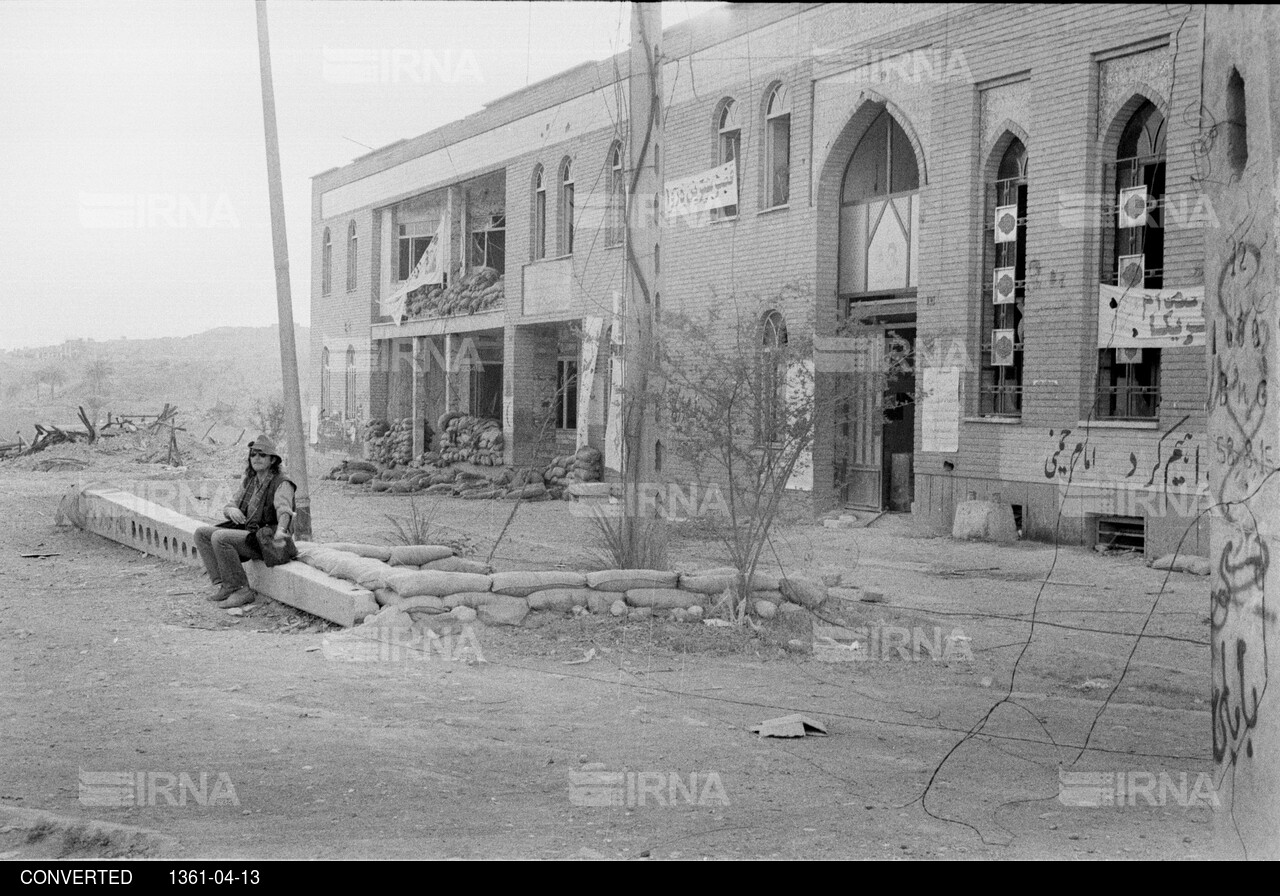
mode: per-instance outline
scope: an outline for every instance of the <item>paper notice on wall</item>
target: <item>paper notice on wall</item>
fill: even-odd
[[[595,374],[600,342],[604,321],[602,317],[586,317],[584,321],[578,389],[577,438],[577,448],[587,447],[588,442]]]
[[[927,452],[953,453],[958,451],[960,412],[960,367],[939,367],[923,369],[923,393],[920,400],[923,406],[922,423],[922,451]]]
[[[724,164],[692,176],[667,181],[664,188],[665,215],[669,219],[694,216],[738,204],[737,163],[733,160]]]
[[[1129,348],[1204,345],[1206,328],[1203,306],[1204,288],[1200,287],[1177,289],[1142,289],[1101,284],[1099,289],[1098,348]]]

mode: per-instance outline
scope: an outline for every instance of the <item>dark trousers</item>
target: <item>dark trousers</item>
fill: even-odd
[[[256,553],[251,553],[247,546],[252,534],[245,530],[219,528],[212,526],[201,526],[195,532],[196,549],[213,583],[237,588],[248,587],[248,580],[242,565],[243,561],[257,558]]]

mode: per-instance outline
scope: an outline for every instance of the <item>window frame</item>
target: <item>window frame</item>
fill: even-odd
[[[578,427],[578,389],[580,381],[579,357],[570,355],[561,355],[557,359],[555,414],[556,429],[562,431],[576,431]]]
[[[404,282],[410,278],[414,269],[434,242],[434,231],[427,232],[426,228],[431,228],[428,221],[412,221],[397,224],[397,249],[396,282]],[[415,232],[408,232],[412,227]]]
[[[719,221],[736,220],[740,215],[743,196],[742,185],[742,129],[739,117],[739,104],[731,97],[726,97],[719,102],[714,120],[716,141],[715,162],[716,167],[726,164],[732,160],[735,164],[735,179],[737,186],[737,204],[712,210],[712,219]]]
[[[782,443],[781,435],[785,429],[786,417],[786,392],[787,388],[786,349],[789,341],[785,318],[779,310],[771,309],[762,315],[760,325],[761,336],[758,360],[759,366],[759,382],[757,398],[757,424],[756,443],[762,447],[779,447]]]
[[[989,182],[987,192],[987,213],[984,217],[984,269],[980,343],[982,362],[979,373],[979,416],[992,418],[1021,419],[1024,393],[1027,217],[1029,153],[1024,143],[1014,135],[1005,148],[994,179]],[[994,242],[995,209],[1016,204],[1017,233],[1015,241],[1002,243]],[[1014,329],[1014,365],[997,365],[993,363],[992,332],[998,329]],[[993,294],[995,269],[1014,267],[1014,300],[1008,303],[995,303]],[[1016,147],[1021,149],[1020,159],[1016,160],[1016,172],[1010,176],[1005,167]]]
[[[566,157],[562,162],[559,169],[558,200],[558,238],[558,253],[560,257],[572,255],[574,248],[575,185],[572,170],[572,160]]]
[[[469,248],[469,263],[472,270],[482,267],[490,267],[505,275],[506,242],[505,244],[506,228],[505,213],[492,214],[484,227],[472,230]],[[492,264],[494,253],[501,253],[501,264]]]
[[[606,159],[609,177],[609,188],[606,227],[606,248],[622,246],[625,239],[625,175],[622,156],[622,143],[616,140],[612,145]]]
[[[356,418],[357,399],[356,392],[356,371],[354,346],[349,346],[346,353],[345,386],[345,401],[344,414],[347,419],[352,420]]]
[[[330,414],[332,404],[330,354],[328,347],[323,347],[321,359],[320,404],[321,414]]]
[[[323,232],[322,241],[322,255],[321,294],[327,296],[331,294],[332,288],[332,241],[330,228],[326,227]]]
[[[544,167],[539,163],[535,168],[533,182],[533,221],[531,247],[531,261],[538,261],[546,258],[546,229],[547,219],[546,174]]]
[[[790,190],[791,136],[792,113],[789,90],[783,83],[776,83],[767,95],[764,119],[764,192],[761,205],[766,210],[789,206]],[[777,149],[775,142],[776,132],[780,130],[780,126],[785,126],[786,163],[781,171],[785,176],[781,199],[776,199],[775,194],[778,190],[778,165],[775,156]],[[775,109],[775,102],[779,108]]]
[[[358,235],[355,221],[350,221],[348,229],[347,257],[346,288],[350,293],[356,289],[357,281]]]

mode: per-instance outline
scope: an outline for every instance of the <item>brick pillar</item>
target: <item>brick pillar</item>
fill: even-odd
[[[1280,42],[1280,14],[1272,6],[1208,6],[1206,14],[1206,52],[1203,75],[1201,180],[1218,225],[1205,229],[1205,299],[1210,385],[1211,600],[1212,744],[1221,809],[1214,815],[1219,847],[1225,855],[1280,859],[1280,628],[1277,624],[1276,598],[1280,593],[1280,570],[1270,570],[1270,555],[1280,536],[1280,413],[1275,402],[1268,402],[1270,369],[1280,366],[1280,218],[1276,191],[1280,184],[1280,67],[1273,50]]]

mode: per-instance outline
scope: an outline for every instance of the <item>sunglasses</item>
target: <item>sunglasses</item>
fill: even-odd
[[[251,458],[258,457],[268,457],[272,456],[264,452],[256,450],[252,450],[248,453]]]

